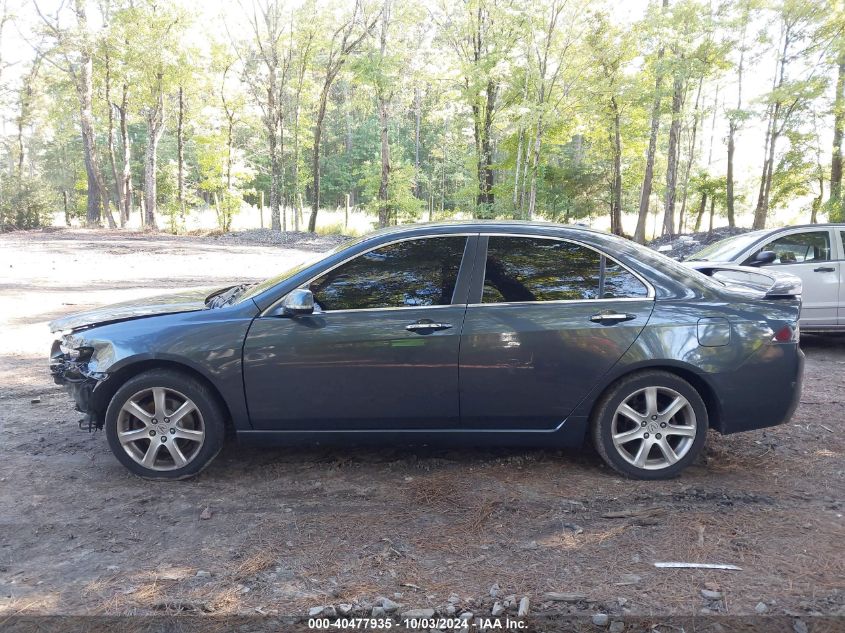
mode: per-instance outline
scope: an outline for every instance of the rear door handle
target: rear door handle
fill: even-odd
[[[833,267],[822,266],[814,269],[813,272],[835,272],[835,268]]]
[[[632,314],[609,312],[603,312],[591,316],[589,321],[606,325],[611,325],[634,319],[637,315]]]
[[[428,334],[433,332],[452,328],[452,325],[448,323],[434,322],[426,320],[422,320],[415,323],[410,324],[406,326],[406,330],[420,334]]]

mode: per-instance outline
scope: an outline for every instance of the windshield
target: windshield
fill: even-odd
[[[753,231],[724,239],[707,246],[687,258],[686,261],[730,261],[738,254],[753,243],[763,235],[763,231]]]
[[[237,296],[237,302],[249,299],[290,278],[310,266],[365,239],[364,237],[358,239],[345,242],[326,252],[317,254],[312,257],[308,258],[303,262],[273,277],[261,282],[252,285],[245,289],[245,291]]]

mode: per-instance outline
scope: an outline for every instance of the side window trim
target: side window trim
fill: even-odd
[[[450,304],[409,307],[386,307],[364,308],[333,310],[322,310],[318,313],[322,315],[353,312],[384,311],[418,309],[436,309],[453,307],[457,305],[466,305],[465,301],[456,303],[464,274],[464,269],[468,263],[467,256],[472,260],[473,250],[477,248],[477,242],[478,233],[472,232],[459,232],[438,234],[411,236],[373,245],[366,249],[356,253],[319,272],[297,286],[297,289],[307,288],[316,280],[344,265],[375,250],[404,242],[418,240],[447,237],[463,237],[467,239],[458,272],[455,289]],[[287,293],[259,315],[261,317],[274,314],[281,305]]]
[[[544,304],[562,304],[615,302],[654,301],[656,294],[655,288],[648,280],[625,264],[590,244],[571,238],[545,235],[531,234],[501,233],[480,233],[475,261],[475,267],[470,294],[468,298],[468,307]],[[550,240],[574,244],[592,250],[600,256],[600,267],[604,267],[606,260],[615,263],[638,279],[648,289],[645,297],[598,298],[592,299],[579,299],[482,303],[482,296],[486,264],[488,241],[488,237],[506,237]],[[600,285],[604,279],[603,273],[600,277]]]

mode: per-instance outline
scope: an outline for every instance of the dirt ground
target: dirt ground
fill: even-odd
[[[110,455],[103,433],[80,432],[70,398],[48,377],[49,319],[88,307],[181,288],[263,278],[314,254],[321,244],[295,249],[211,239],[75,230],[0,235],[0,612],[0,617],[18,614],[307,614],[310,607],[347,604],[361,614],[384,596],[406,608],[434,608],[445,614],[451,596],[457,612],[489,613],[495,597],[515,613],[518,600],[529,596],[532,613],[561,612],[620,615],[700,614],[845,615],[845,506],[845,337],[804,337],[806,373],[801,406],[788,426],[727,437],[711,434],[705,458],[675,481],[634,483],[614,476],[593,452],[383,448],[247,449],[230,444],[202,476],[187,482],[153,483],[133,477]],[[742,571],[657,569],[658,561],[732,563]],[[551,600],[548,591],[577,595]]]

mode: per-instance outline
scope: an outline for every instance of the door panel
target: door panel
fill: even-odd
[[[462,261],[474,262],[476,237],[445,235],[398,241],[373,248],[327,270],[306,285],[313,294],[316,313],[292,318],[275,317],[272,310],[254,321],[245,341],[243,358],[245,391],[252,424],[255,429],[294,430],[339,430],[414,429],[456,425],[459,415],[458,386],[458,355],[469,274]]]
[[[605,255],[589,247],[566,240],[496,235],[483,238],[479,243],[475,277],[463,329],[460,359],[461,424],[467,428],[548,430],[558,426],[632,344],[647,322],[654,305],[651,291],[641,279]]]
[[[458,417],[458,358],[460,331],[465,311],[464,305],[438,307],[332,312],[294,318],[263,317],[255,321],[246,340],[244,351],[244,377],[247,400],[253,427],[257,429],[300,430],[334,429],[338,430],[431,428],[456,426]],[[421,320],[450,324],[451,328],[423,334],[405,329]]]
[[[648,320],[654,304],[650,299],[628,301],[591,301],[567,303],[544,303],[505,305],[477,305],[468,307],[462,339],[460,375],[462,425],[469,428],[553,429],[559,425],[599,380],[617,361],[636,339]],[[611,325],[595,324],[590,318],[603,311],[633,315],[633,319]]]

